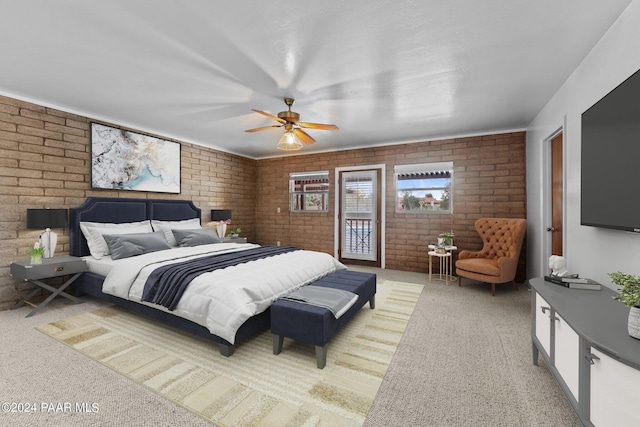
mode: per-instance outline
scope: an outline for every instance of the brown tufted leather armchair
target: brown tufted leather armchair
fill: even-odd
[[[514,281],[520,253],[526,231],[526,220],[509,218],[480,218],[475,223],[475,227],[483,241],[484,245],[482,250],[477,252],[467,251],[461,251],[456,262],[456,274],[458,278],[458,285],[461,286],[461,276],[492,284],[492,295],[495,295],[495,284]],[[517,288],[515,281],[513,285]]]

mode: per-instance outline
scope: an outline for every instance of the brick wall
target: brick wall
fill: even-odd
[[[335,169],[376,164],[386,164],[386,268],[422,272],[428,272],[427,244],[435,241],[439,233],[453,229],[456,235],[455,243],[460,249],[479,250],[483,245],[473,225],[478,217],[526,217],[525,152],[525,132],[501,134],[414,143],[319,154],[303,155],[261,160],[257,163],[258,192],[256,214],[256,239],[261,244],[287,244],[330,253],[334,252],[335,181]],[[415,212],[395,213],[394,165],[454,161],[453,195],[454,213],[433,215]],[[288,206],[288,182],[289,172],[330,170],[330,211],[326,213],[290,213]],[[520,282],[525,280],[525,249],[524,247],[516,280]]]
[[[0,309],[8,308],[26,294],[32,285],[13,279],[9,274],[9,262],[28,259],[27,250],[29,245],[36,241],[41,231],[26,229],[26,208],[67,208],[79,205],[89,196],[154,198],[173,199],[192,199],[202,210],[203,222],[210,221],[210,208],[225,208],[233,210],[233,226],[240,226],[243,230],[242,235],[254,239],[255,227],[254,195],[256,191],[256,161],[238,156],[186,143],[181,143],[181,195],[172,194],[102,190],[91,190],[89,178],[90,161],[89,138],[89,118],[0,96],[0,226]],[[56,255],[68,255],[68,230],[59,229]]]

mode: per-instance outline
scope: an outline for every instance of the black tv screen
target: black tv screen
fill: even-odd
[[[582,114],[581,181],[581,225],[602,227],[636,232],[640,232],[640,69]]]

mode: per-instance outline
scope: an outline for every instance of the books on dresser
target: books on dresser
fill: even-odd
[[[573,289],[594,290],[601,290],[601,285],[593,280],[587,278],[571,277],[545,276],[545,280],[549,282],[553,283]]]
[[[585,278],[573,277],[561,277],[562,281],[566,283],[589,283],[589,279]]]

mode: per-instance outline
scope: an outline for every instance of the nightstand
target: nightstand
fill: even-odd
[[[232,238],[230,237],[226,237],[222,239],[224,243],[247,243],[247,238],[245,237],[236,237]]]
[[[28,261],[20,262],[12,262],[10,266],[11,276],[26,281],[38,286],[22,300],[10,308],[12,310],[20,307],[26,304],[35,308],[26,317],[30,317],[36,314],[40,309],[44,307],[57,296],[62,296],[74,302],[80,303],[84,302],[73,296],[63,291],[86,270],[86,265],[83,259],[77,257],[65,256],[43,259],[41,264],[32,264]],[[57,288],[41,281],[41,279],[48,279],[66,275],[73,275],[67,281]],[[41,289],[45,289],[53,293],[38,305],[32,303],[28,300],[36,295]]]

